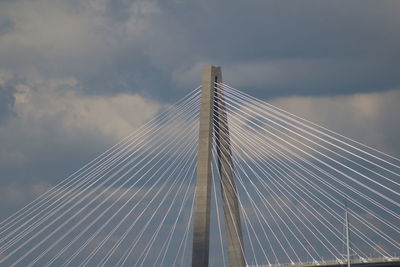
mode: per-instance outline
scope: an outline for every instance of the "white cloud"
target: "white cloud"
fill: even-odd
[[[356,140],[369,146],[398,157],[399,148],[396,144],[397,137],[400,133],[399,119],[396,115],[397,103],[400,98],[400,89],[381,93],[370,93],[330,97],[293,97],[277,99],[270,103],[301,117]],[[291,146],[280,140],[280,138],[308,153],[314,154],[313,150],[321,151],[319,144],[326,146],[327,144],[307,134],[307,128],[302,127],[306,132],[299,131],[298,129],[282,123],[275,113],[270,113],[267,108],[261,108],[253,102],[248,102],[236,110],[231,121],[232,142],[243,158],[256,158],[263,154],[259,151],[252,149],[254,145],[270,138],[266,145],[275,142],[291,149]],[[300,140],[304,145],[293,141]],[[299,137],[304,136],[307,140]]]
[[[109,9],[113,4],[110,0],[70,1],[56,0],[36,0],[34,1],[19,1],[7,3],[1,3],[0,17],[11,25],[9,30],[0,35],[0,58],[3,66],[17,72],[28,72],[35,70],[48,77],[64,77],[70,73],[92,78],[93,73],[100,73],[112,72],[120,60],[126,60],[128,50],[131,61],[141,57],[148,44],[144,42],[153,28],[151,21],[152,16],[159,12],[158,6],[154,2],[144,1],[134,2],[127,5],[127,18],[117,20],[110,16]]]
[[[30,88],[23,85],[16,87],[19,89],[16,95],[16,100],[15,109],[21,120],[31,123],[33,122],[42,123],[49,120],[55,120],[61,130],[66,134],[78,134],[83,131],[91,131],[115,139],[122,138],[155,114],[161,106],[136,94],[120,94],[112,96],[92,96],[82,95],[74,89],[58,91],[54,88],[60,85],[67,85],[74,86],[74,80],[65,80],[48,87],[44,87],[35,92]]]
[[[1,137],[6,144],[9,137],[14,136],[20,143],[7,144],[0,152],[0,157],[7,162],[27,160],[27,151],[32,145],[25,147],[21,144],[28,144],[32,141],[43,146],[50,140],[56,139],[59,145],[67,140],[71,142],[79,140],[83,136],[91,136],[96,139],[102,140],[106,144],[114,143],[131,133],[146,121],[152,118],[163,106],[158,103],[147,99],[137,94],[120,94],[109,96],[93,96],[82,94],[75,89],[80,86],[74,78],[54,80],[42,80],[38,79],[24,83],[17,83],[16,86],[14,111],[16,116],[0,127]]]
[[[396,140],[400,133],[398,110],[398,101],[400,98],[400,90],[393,90],[380,93],[368,93],[349,95],[330,97],[291,97],[274,100],[272,104],[299,116],[307,119],[367,145],[395,155],[399,151],[395,144],[397,144]]]
[[[82,10],[73,10],[66,2],[58,1],[38,0],[40,1],[21,1],[3,6],[3,15],[12,21],[13,30],[1,36],[0,41],[2,44],[2,51],[14,51],[11,49],[26,49],[40,54],[35,56],[56,57],[63,57],[88,52],[92,49],[105,44],[100,42],[98,32],[102,29],[101,26],[104,23],[99,15],[99,8],[94,8],[96,3],[101,1],[91,1],[91,8]]]

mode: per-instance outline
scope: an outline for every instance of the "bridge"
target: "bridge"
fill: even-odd
[[[400,266],[400,159],[354,140],[245,93],[223,82],[221,68],[209,66],[204,69],[202,84],[133,133],[111,147],[42,195],[0,223],[0,266],[267,266],[272,267],[295,266],[361,266],[365,267],[386,266]]]

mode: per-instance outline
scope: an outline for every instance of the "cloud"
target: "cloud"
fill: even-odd
[[[15,114],[13,111],[13,107],[15,102],[14,91],[14,89],[11,83],[10,81],[9,83],[10,77],[10,73],[0,72],[0,124],[6,119]]]
[[[26,74],[35,71],[47,78],[63,78],[72,76],[78,79],[82,85],[81,90],[97,94],[112,94],[130,91],[140,91],[145,84],[140,82],[143,77],[143,67],[147,63],[143,61],[141,49],[146,45],[144,41],[151,26],[148,17],[152,15],[156,7],[146,2],[131,3],[120,8],[127,8],[128,16],[125,20],[117,20],[110,13],[111,1],[96,0],[83,2],[77,1],[72,2],[57,0],[58,1],[39,0],[32,1],[3,2],[0,15],[12,24],[12,28],[0,36],[0,57],[3,67],[15,72]],[[135,87],[136,83],[140,88]]]
[[[26,187],[22,187],[15,184],[11,184],[4,186],[0,187],[0,195],[1,199],[0,203],[2,203],[2,208],[9,208],[10,204],[14,205],[15,207],[26,204],[28,202],[44,193],[51,188],[49,185],[44,183],[39,183],[37,184],[33,184]]]
[[[123,93],[110,96],[91,96],[83,94],[78,90],[79,84],[74,78],[53,80],[44,80],[39,77],[15,82],[13,97],[15,101],[11,111],[16,114],[0,126],[0,138],[2,145],[0,152],[0,165],[3,171],[3,175],[2,183],[7,183],[11,178],[15,181],[40,180],[54,181],[59,177],[66,177],[90,158],[98,154],[135,130],[146,121],[152,118],[164,106],[134,93]],[[38,165],[44,164],[47,171],[43,173]],[[17,171],[21,167],[23,171]]]
[[[18,85],[17,88],[15,110],[21,121],[31,124],[43,124],[52,123],[57,124],[57,130],[61,132],[65,135],[73,135],[83,132],[93,132],[115,140],[119,140],[132,131],[145,120],[151,118],[159,110],[161,106],[136,94],[120,94],[107,97],[107,96],[92,97],[83,95],[74,89],[76,86],[76,81],[72,79],[56,81],[49,81],[47,86],[39,88],[35,91],[32,88],[25,85]],[[62,86],[68,88],[63,90],[57,90]]]
[[[288,95],[332,95],[393,89],[398,87],[399,81],[397,73],[398,63],[392,55],[400,42],[392,23],[398,20],[392,11],[399,10],[398,3],[383,2],[378,6],[371,2],[363,2],[363,9],[354,2],[345,4],[341,1],[313,3],[305,0],[300,5],[282,1],[278,3],[256,1],[244,4],[232,2],[228,11],[223,7],[224,2],[214,3],[208,7],[206,3],[196,5],[197,13],[190,16],[183,16],[187,25],[196,29],[196,41],[204,45],[198,53],[203,55],[190,64],[175,68],[173,79],[180,87],[198,84],[199,65],[204,63],[222,65],[224,80],[237,87],[244,88],[260,97],[274,97]],[[202,20],[205,13],[211,24]],[[224,11],[214,13],[211,9]],[[197,49],[197,43],[192,46]],[[386,40],[384,44],[379,40]],[[381,12],[375,12],[378,8]]]
[[[398,110],[397,101],[400,97],[400,89],[378,93],[370,93],[356,94],[348,96],[324,97],[293,97],[276,99],[271,103],[285,110],[323,126],[374,148],[376,148],[398,157],[400,149],[397,145],[396,139],[400,132],[400,124],[398,116],[396,115]]]
[[[383,81],[382,78],[392,73],[392,65],[380,59],[367,58],[338,59],[300,59],[272,60],[260,62],[251,62],[232,65],[225,69],[226,74],[225,76],[226,80],[238,87],[244,87],[247,85],[257,88],[257,94],[267,94],[271,97],[282,95],[332,95],[352,93],[359,91],[374,91],[379,87],[384,90],[393,89],[398,85],[398,80],[392,76]]]
[[[236,86],[245,87],[260,96],[305,95],[331,95],[394,89],[400,84],[398,72],[399,66],[395,56],[400,42],[397,26],[399,5],[392,1],[364,2],[362,9],[354,2],[343,7],[343,2],[322,2],[317,4],[306,1],[300,5],[286,2],[275,3],[258,1],[250,3],[232,2],[228,11],[224,2],[166,1],[126,1],[92,0],[88,1],[36,0],[32,1],[7,1],[1,3],[1,11],[0,57],[3,67],[16,72],[29,72],[34,70],[49,78],[75,77],[80,83],[82,91],[92,94],[112,94],[134,91],[162,101],[177,99],[184,89],[196,87],[200,81],[199,66],[212,63],[223,66],[225,80]]]
[[[313,122],[372,147],[398,157],[400,149],[396,144],[396,139],[400,131],[398,119],[396,115],[397,105],[397,100],[400,96],[400,89],[381,93],[365,93],[348,96],[326,97],[297,97],[281,98],[269,101],[268,103]],[[302,151],[314,156],[320,157],[316,150],[335,158],[337,151],[332,147],[309,133],[309,129],[274,113],[269,106],[264,106],[255,101],[239,101],[231,95],[227,94],[229,117],[231,141],[235,152],[242,158],[249,160],[254,160],[262,156],[269,158],[269,154],[280,157],[266,146],[278,147],[283,146],[293,151],[292,145],[298,148],[297,152]],[[256,145],[265,141],[264,150]],[[321,147],[328,148],[334,155]],[[326,140],[331,141],[324,136],[319,136]]]

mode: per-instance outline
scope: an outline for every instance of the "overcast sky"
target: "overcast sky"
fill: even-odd
[[[204,64],[222,65],[223,77],[226,83],[308,119],[395,156],[400,157],[400,106],[400,1],[281,1],[221,1],[147,0],[143,1],[115,0],[0,0],[0,220],[5,218],[39,194],[50,184],[55,184],[151,118],[162,108],[176,101],[200,84],[201,68]]]

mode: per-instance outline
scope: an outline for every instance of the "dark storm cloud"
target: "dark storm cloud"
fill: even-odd
[[[180,25],[189,25],[191,30],[184,31],[192,33],[194,48],[201,47],[193,52],[200,56],[192,61],[205,62],[204,57],[213,63],[222,65],[226,82],[255,90],[259,96],[299,95],[344,94],[367,91],[379,91],[394,88],[399,85],[399,63],[396,51],[400,44],[400,35],[396,26],[400,23],[396,10],[400,8],[398,2],[344,1],[305,1],[297,2],[281,1],[277,2],[255,1],[246,2],[234,1],[230,3],[228,8],[221,2],[203,2],[190,5],[195,12],[175,12],[176,17],[181,21]],[[189,70],[193,66],[188,65]]]
[[[153,64],[166,69],[174,69],[178,81],[185,80],[190,82],[178,84],[182,87],[198,84],[198,76],[185,77],[188,71],[198,73],[202,64],[210,63],[222,65],[226,81],[257,91],[259,96],[300,95],[343,94],[367,91],[379,91],[394,88],[399,85],[397,50],[400,44],[400,39],[396,25],[400,23],[395,10],[400,9],[397,2],[360,2],[324,1],[314,2],[304,1],[295,3],[287,1],[272,2],[260,1],[232,1],[228,5],[222,1],[182,2],[179,6],[164,2],[160,5],[163,13],[161,17],[153,21],[154,27],[151,31],[168,32],[167,37],[161,34],[152,36],[154,40],[146,49],[152,62],[162,62]],[[171,87],[176,84],[172,80]]]
[[[9,15],[3,14],[5,25],[15,25],[8,35],[14,38],[14,45],[0,49],[0,56],[5,67],[25,69],[30,65],[52,77],[73,76],[81,83],[81,90],[89,94],[110,95],[121,92],[140,92],[162,101],[171,101],[178,98],[183,92],[200,84],[199,66],[210,63],[222,65],[226,82],[246,88],[261,97],[273,97],[285,95],[330,95],[393,89],[400,85],[398,50],[400,42],[398,10],[400,5],[397,1],[303,1],[299,2],[285,1],[195,1],[70,1],[54,1],[19,1],[15,5],[8,3],[4,6],[12,11]],[[25,22],[12,12],[19,12],[19,7],[30,8]],[[31,34],[20,39],[15,38],[25,34],[29,28]],[[33,26],[25,27],[30,22]]]

